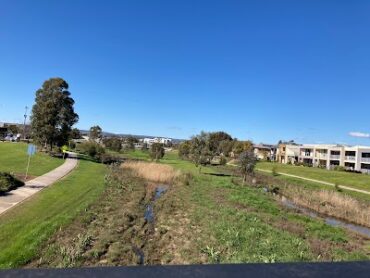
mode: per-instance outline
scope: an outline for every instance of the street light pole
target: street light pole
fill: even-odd
[[[27,112],[28,108],[26,105],[25,109],[24,120],[23,130],[24,134],[23,135],[25,141],[26,139],[26,126]]]

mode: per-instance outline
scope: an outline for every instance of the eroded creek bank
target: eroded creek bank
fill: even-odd
[[[38,257],[27,265],[27,267],[67,267],[90,266],[158,264],[177,264],[186,263],[180,254],[187,246],[184,240],[192,242],[187,238],[193,234],[185,231],[189,222],[185,211],[180,210],[177,206],[175,184],[165,185],[155,182],[150,182],[139,177],[131,171],[117,168],[112,170],[110,174],[106,179],[107,186],[103,194],[75,220],[68,227],[63,227],[44,245]],[[185,232],[187,236],[179,236],[180,231]]]

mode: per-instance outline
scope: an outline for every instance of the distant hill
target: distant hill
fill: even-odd
[[[159,137],[163,138],[165,136],[160,136],[144,135],[126,134],[120,134],[108,132],[102,131],[104,137],[116,136],[121,137],[126,137],[130,136],[134,137],[138,139],[149,138],[154,138]],[[172,139],[173,143],[180,143],[186,140],[184,139],[180,139],[168,137],[171,139]],[[83,135],[88,135],[89,133],[89,131],[87,130],[80,130],[80,133]]]

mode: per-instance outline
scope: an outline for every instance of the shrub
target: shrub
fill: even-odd
[[[119,138],[114,137],[112,138],[108,138],[103,140],[105,147],[113,151],[120,152],[122,148],[122,140]]]
[[[153,161],[155,159],[157,161],[162,158],[164,157],[165,151],[163,145],[164,144],[158,143],[153,143],[151,146],[150,153],[150,157]]]
[[[272,175],[274,176],[278,176],[277,169],[276,165],[275,164],[272,168]]]
[[[341,166],[335,166],[334,169],[336,171],[345,171],[346,170],[345,167]]]
[[[21,186],[25,185],[24,184],[23,182],[17,179],[12,175],[8,173],[2,172],[0,172],[0,194],[2,194],[9,191]]]
[[[89,156],[97,160],[100,160],[101,156],[105,153],[105,151],[104,147],[99,144],[95,142],[85,142],[87,143],[83,143],[78,146],[80,152]]]
[[[99,158],[100,158],[100,162],[104,164],[108,164],[119,163],[123,161],[123,159],[117,156],[109,154],[102,153]]]

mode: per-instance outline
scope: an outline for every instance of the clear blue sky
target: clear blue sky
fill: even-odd
[[[202,1],[142,1],[138,0],[122,1],[30,1],[0,0],[0,121],[21,121],[25,105],[32,106],[35,92],[49,77],[62,77],[69,83],[71,92],[76,102],[76,110],[81,117],[77,127],[85,129],[97,123],[106,131],[125,133],[155,135],[185,138],[201,131],[223,130],[240,139],[251,139],[257,142],[276,142],[280,139],[292,139],[305,143],[333,143],[370,144],[370,139],[350,136],[349,132],[370,133],[369,117],[370,93],[370,1],[309,0],[305,1]]]

